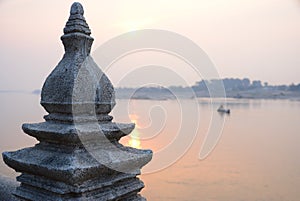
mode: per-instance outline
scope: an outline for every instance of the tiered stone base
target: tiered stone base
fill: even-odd
[[[121,173],[117,177],[115,176],[111,178],[102,179],[86,182],[80,186],[74,186],[60,182],[47,179],[43,177],[25,174],[23,174],[16,179],[21,182],[21,186],[16,189],[15,195],[21,199],[30,200],[37,200],[58,201],[62,200],[67,201],[87,201],[91,200],[108,201],[118,200],[119,201],[141,201],[146,199],[141,197],[138,193],[144,186],[143,182],[137,178],[133,175]]]
[[[108,123],[99,125],[97,129],[94,124],[83,124],[77,127],[71,124],[59,124],[51,122],[46,122],[35,124],[27,124],[23,125],[23,130],[27,133],[42,141],[33,147],[26,148],[13,152],[3,152],[3,158],[5,163],[17,171],[22,173],[17,179],[21,184],[16,190],[15,195],[22,200],[47,201],[88,201],[92,200],[109,201],[135,201],[145,200],[138,194],[144,186],[143,182],[136,176],[140,174],[140,168],[151,160],[152,154],[151,150],[140,150],[128,147],[125,147],[117,142],[120,136],[124,136],[135,127],[130,124],[122,124]],[[81,143],[79,135],[82,135],[81,139],[87,140],[84,147]],[[99,128],[102,130],[99,134]]]

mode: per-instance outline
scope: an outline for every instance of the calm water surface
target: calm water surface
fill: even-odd
[[[220,115],[211,109],[209,101],[204,99],[197,100],[185,100],[180,102],[173,100],[164,101],[134,100],[129,102],[125,100],[118,100],[113,113],[116,122],[135,122],[137,127],[131,136],[121,140],[123,144],[152,150],[156,153],[162,152],[180,136],[184,136],[182,144],[187,152],[183,154],[180,147],[168,155],[169,157],[184,155],[168,167],[152,173],[148,173],[141,176],[146,186],[142,193],[149,201],[200,201],[298,201],[300,197],[300,113],[300,102],[284,100],[229,100],[228,105],[232,112],[230,115]],[[21,124],[27,122],[38,122],[43,120],[42,116],[46,114],[39,104],[39,97],[31,94],[25,94],[2,93],[0,109],[0,133],[1,137],[0,146],[0,151],[14,150],[37,143],[21,131]],[[211,122],[212,115],[215,115],[214,121],[225,122],[222,137],[213,152],[204,160],[199,160],[199,152]],[[0,174],[13,177],[17,174],[5,166],[1,159],[0,164]],[[149,167],[158,167],[164,160],[154,155],[153,163],[143,169],[149,172]],[[197,136],[189,143],[185,144],[184,139],[190,140],[196,131]]]

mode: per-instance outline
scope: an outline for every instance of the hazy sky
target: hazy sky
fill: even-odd
[[[195,42],[206,52],[216,65],[221,77],[232,77],[258,79],[274,84],[300,83],[300,1],[296,0],[182,0],[154,0],[150,1],[140,0],[130,0],[126,1],[118,0],[107,1],[95,0],[81,0],[85,10],[85,17],[92,31],[92,36],[95,40],[93,46],[93,50],[106,41],[120,34],[136,29],[160,29],[172,31],[187,37]],[[63,54],[63,48],[60,38],[64,26],[68,18],[70,6],[73,1],[65,0],[0,0],[0,24],[1,30],[0,45],[0,90],[30,90],[40,88],[47,76],[60,60]],[[189,83],[194,83],[197,78],[192,76],[192,72],[187,71],[190,76]],[[115,65],[123,65],[134,66],[130,62],[121,61]],[[109,76],[114,83],[117,76],[121,76],[114,72]],[[155,76],[155,72],[148,76]],[[175,60],[176,66],[180,63]],[[149,61],[143,64],[148,65]]]

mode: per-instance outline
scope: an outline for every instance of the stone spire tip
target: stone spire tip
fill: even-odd
[[[90,36],[91,32],[88,25],[85,20],[84,15],[83,17],[84,11],[83,6],[78,2],[74,2],[71,7],[70,12],[70,16],[66,25],[64,29],[64,34],[75,33],[82,33]]]
[[[84,14],[84,10],[82,5],[78,2],[74,2],[71,7],[70,14],[73,15],[79,14],[82,15]]]

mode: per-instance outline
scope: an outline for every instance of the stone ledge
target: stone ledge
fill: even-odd
[[[0,175],[0,196],[1,200],[6,201],[19,201],[19,199],[18,199],[14,196],[11,194],[15,191],[16,187],[19,185],[15,180],[8,177],[7,177]]]

